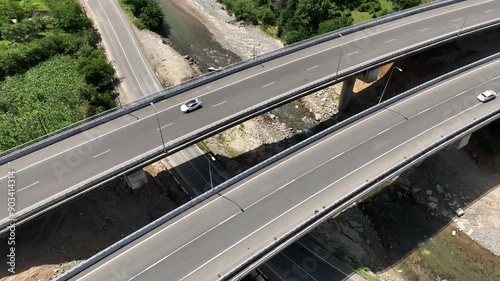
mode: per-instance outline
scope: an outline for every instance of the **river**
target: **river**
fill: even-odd
[[[179,0],[158,0],[164,15],[163,31],[170,40],[174,49],[179,53],[183,55],[188,55],[194,59],[202,72],[207,72],[209,67],[223,67],[241,60],[237,55],[221,46],[217,41],[212,38],[210,31],[206,28],[204,24],[194,17],[188,14],[178,3]]]

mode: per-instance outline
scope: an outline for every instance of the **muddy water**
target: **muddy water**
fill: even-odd
[[[199,66],[202,72],[207,72],[209,67],[223,67],[241,60],[237,55],[230,51],[223,48],[217,41],[213,39],[208,29],[198,20],[181,7],[178,0],[158,0],[164,15],[164,20],[163,31],[172,43],[172,47],[178,52],[183,55],[188,55],[192,57]]]

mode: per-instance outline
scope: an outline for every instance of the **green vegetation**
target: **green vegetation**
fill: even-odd
[[[368,268],[366,267],[361,267],[356,269],[356,273],[357,273],[369,281],[381,281],[381,279]]]
[[[76,0],[0,0],[0,151],[5,150],[115,106],[113,91],[114,69],[108,62],[103,52],[97,48],[97,34]]]
[[[85,92],[87,86],[84,79],[78,70],[78,63],[69,56],[56,56],[31,69],[24,74],[9,77],[0,84],[0,117],[0,131],[3,135],[0,139],[0,149],[4,150],[17,144],[25,142],[44,134],[75,122],[85,117],[85,110],[81,106],[86,102],[82,97],[82,93]]]
[[[218,0],[225,5],[229,12],[234,14],[238,20],[245,20],[255,24],[261,24],[263,29],[268,33],[273,34],[268,26],[276,26],[276,31],[275,35],[279,37],[289,44],[344,27],[384,15],[396,10],[401,10],[421,4],[421,0],[309,0]]]
[[[153,0],[121,0],[122,4],[127,12],[133,16],[133,21],[136,26],[140,29],[148,29],[153,31],[157,31],[161,28],[163,21],[163,16],[161,8],[157,2]]]

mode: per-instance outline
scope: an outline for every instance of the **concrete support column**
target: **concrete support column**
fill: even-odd
[[[463,137],[459,140],[456,141],[452,146],[458,150],[462,148],[467,145],[470,139],[471,135],[472,134],[469,134]]]
[[[378,78],[379,72],[379,68],[375,68],[367,71],[365,71],[363,75],[359,75],[358,78],[359,79],[366,83],[370,83],[375,82]]]
[[[350,99],[353,93],[353,87],[356,79],[354,76],[343,81],[339,103],[339,110],[342,111],[347,109]]]
[[[142,186],[148,182],[145,172],[141,169],[132,173],[125,175],[125,178],[129,186],[133,190],[141,188]]]

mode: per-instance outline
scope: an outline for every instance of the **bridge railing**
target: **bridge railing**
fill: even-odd
[[[74,135],[139,109],[149,106],[151,102],[156,103],[160,101],[235,73],[303,49],[334,39],[339,38],[341,34],[345,35],[419,13],[447,5],[464,1],[465,0],[440,0],[435,2],[394,13],[386,15],[376,19],[334,31],[293,44],[284,47],[274,51],[255,57],[255,58],[235,63],[226,67],[219,71],[202,75],[177,85],[130,102],[122,107],[116,107],[65,127],[0,153],[0,165],[18,158],[37,150]]]

